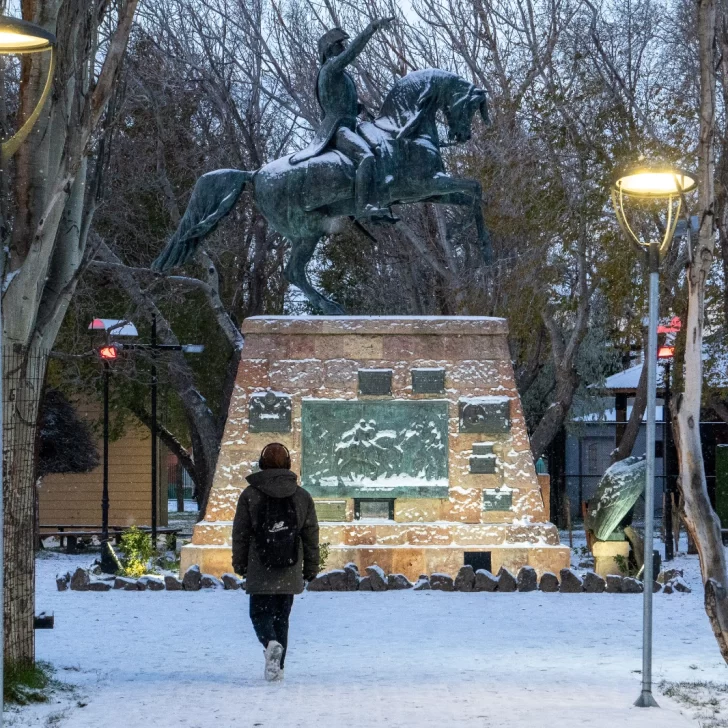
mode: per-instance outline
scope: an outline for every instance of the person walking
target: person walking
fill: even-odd
[[[298,484],[296,474],[291,471],[290,453],[281,443],[271,443],[264,448],[259,459],[259,470],[246,477],[249,486],[244,489],[239,499],[233,524],[232,561],[235,572],[246,578],[246,590],[250,597],[250,616],[256,635],[264,647],[265,665],[264,676],[269,682],[283,679],[288,640],[289,619],[294,597],[304,590],[304,581],[312,581],[319,572],[319,527],[312,496]]]

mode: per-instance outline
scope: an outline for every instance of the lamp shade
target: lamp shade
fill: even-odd
[[[625,171],[615,180],[615,189],[623,194],[639,198],[667,198],[691,191],[696,188],[697,182],[694,175],[680,170],[667,167],[661,168],[637,167]]]
[[[44,51],[52,48],[56,43],[55,35],[35,24],[21,20],[0,15],[0,54],[20,54]]]

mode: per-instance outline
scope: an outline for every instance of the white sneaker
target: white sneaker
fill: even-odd
[[[268,681],[276,681],[282,679],[282,672],[280,664],[283,653],[283,648],[281,644],[276,641],[270,641],[264,652],[265,658],[264,678]]]

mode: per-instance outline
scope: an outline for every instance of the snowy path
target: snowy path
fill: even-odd
[[[272,685],[262,682],[262,655],[247,618],[247,597],[239,592],[157,593],[80,593],[55,591],[54,573],[90,558],[61,556],[38,561],[38,608],[56,612],[56,629],[37,633],[37,657],[54,663],[61,679],[77,683],[84,707],[66,703],[23,710],[8,721],[12,725],[92,727],[225,728],[302,728],[467,726],[477,728],[591,727],[678,728],[698,725],[666,697],[658,695],[662,710],[644,710],[630,707],[639,692],[641,601],[640,595],[470,594],[427,592],[305,594],[296,600],[292,617],[292,644],[285,683]],[[703,610],[695,573],[687,579],[698,588],[690,595],[658,595],[655,599],[655,680],[711,680],[725,682],[728,677]],[[55,722],[46,723],[48,713],[61,710]]]

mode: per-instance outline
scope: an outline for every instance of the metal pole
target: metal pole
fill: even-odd
[[[642,693],[635,703],[636,707],[659,707],[652,694],[652,604],[654,575],[653,570],[654,491],[655,455],[656,369],[657,365],[657,337],[659,265],[659,245],[651,242],[648,253],[650,278],[649,283],[649,320],[647,358],[648,376],[646,449],[645,518],[644,545],[644,582]]]
[[[102,539],[104,543],[108,542],[109,535],[108,531],[109,523],[109,490],[108,477],[109,455],[109,382],[110,366],[108,362],[104,361],[103,403],[104,412],[103,435],[103,475],[102,498]]]
[[[4,664],[5,660],[4,643],[5,630],[4,615],[4,569],[5,565],[4,556],[4,442],[3,438],[4,420],[3,380],[4,374],[3,355],[2,296],[2,292],[0,289],[0,728],[4,725],[3,715],[4,677]],[[2,264],[0,271],[4,271],[4,259]]]
[[[151,535],[153,548],[156,548],[157,540],[157,380],[156,357],[157,336],[156,325],[156,315],[152,314],[151,339],[151,354],[152,358],[151,375]]]
[[[670,397],[670,363],[668,359],[665,363],[665,371],[663,415],[664,424],[663,429],[663,477],[665,500],[663,518],[665,534],[665,560],[670,562],[674,557],[674,546],[672,526],[672,489],[670,480],[669,457],[671,442]]]

